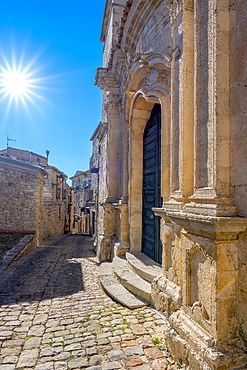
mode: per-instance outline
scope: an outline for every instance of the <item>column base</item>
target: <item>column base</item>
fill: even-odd
[[[209,189],[202,189],[197,191],[194,195],[189,198],[189,202],[184,205],[183,212],[188,213],[201,215],[215,217],[232,217],[237,216],[237,209],[232,198],[228,197],[221,197],[217,196],[214,192]]]
[[[112,237],[107,237],[105,236],[100,239],[96,252],[99,262],[107,261],[111,261],[113,257],[113,242],[114,238]]]

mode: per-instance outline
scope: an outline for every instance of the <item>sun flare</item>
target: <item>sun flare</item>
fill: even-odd
[[[11,70],[5,70],[5,71],[1,73],[1,79],[0,84],[1,88],[1,92],[14,97],[19,97],[24,96],[30,92],[30,83],[28,75],[26,74],[22,71],[14,69],[9,69]]]
[[[18,110],[24,108],[29,116],[36,108],[40,113],[42,110],[42,102],[48,103],[44,93],[48,88],[47,83],[49,79],[48,76],[44,76],[43,73],[44,66],[40,64],[38,60],[41,54],[42,50],[37,52],[32,58],[26,58],[24,54],[24,49],[17,58],[15,51],[14,48],[11,52],[9,61],[1,49],[0,52],[0,103],[5,111],[3,119],[4,121],[10,112],[21,112]]]

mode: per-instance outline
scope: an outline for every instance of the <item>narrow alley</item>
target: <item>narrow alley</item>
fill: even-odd
[[[100,285],[98,278],[98,266],[91,238],[78,235],[70,235],[46,239],[42,245],[10,265],[1,273],[0,284],[0,370],[25,369],[47,370],[70,369],[80,369],[85,368],[93,370],[128,369],[144,370],[149,369],[177,369],[183,366],[167,352],[163,339],[167,328],[166,322],[156,311],[149,307],[138,309],[132,311],[118,304],[106,295]]]

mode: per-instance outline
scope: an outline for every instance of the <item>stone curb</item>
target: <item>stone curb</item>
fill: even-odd
[[[12,262],[16,260],[22,256],[26,253],[33,247],[33,243],[34,235],[26,235],[19,241],[17,245],[7,252],[5,256],[4,256],[1,264],[6,267],[10,265]]]

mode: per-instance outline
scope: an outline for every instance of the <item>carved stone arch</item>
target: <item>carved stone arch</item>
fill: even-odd
[[[130,89],[127,95],[129,101],[127,105],[129,111],[127,113],[129,125],[129,191],[129,202],[130,246],[132,251],[141,251],[142,221],[142,216],[141,212],[142,206],[142,195],[143,141],[143,134],[154,104],[160,104],[161,108],[161,194],[165,201],[169,198],[170,160],[169,162],[170,154],[170,101],[169,88],[167,85],[157,82],[157,78],[152,79],[151,72],[154,67],[148,68],[144,67],[142,69],[138,69],[131,80]]]
[[[168,8],[164,6],[164,0],[150,0],[146,2],[142,0],[137,0],[131,3],[131,6],[127,7],[125,14],[122,20],[121,28],[119,32],[119,38],[118,42],[121,49],[127,48],[133,50],[141,52],[158,51],[164,54],[171,54],[172,47],[171,42],[170,16]]]
[[[129,64],[129,70],[126,79],[124,87],[125,91],[129,91],[136,92],[140,89],[144,87],[145,85],[149,86],[146,90],[148,93],[148,90],[153,91],[159,88],[160,92],[155,94],[160,96],[170,94],[170,86],[171,64],[170,56],[159,53],[151,52],[145,54],[141,54],[133,53],[126,51],[126,63]]]

